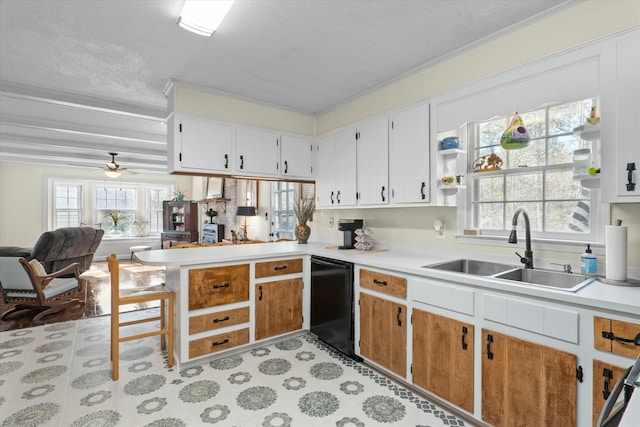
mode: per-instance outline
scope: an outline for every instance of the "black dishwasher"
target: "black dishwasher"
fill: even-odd
[[[354,354],[354,301],[353,278],[353,263],[315,256],[311,256],[311,309],[310,330],[320,339],[355,360],[362,360]]]

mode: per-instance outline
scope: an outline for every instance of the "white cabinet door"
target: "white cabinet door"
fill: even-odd
[[[265,130],[237,127],[236,132],[236,167],[235,172],[239,174],[254,174],[264,176],[277,176],[279,173],[279,161],[280,157],[279,142],[279,134]]]
[[[312,176],[312,143],[310,138],[287,135],[281,135],[281,175],[285,178],[295,178],[310,179]]]
[[[388,118],[384,117],[364,124],[358,127],[357,134],[357,179],[358,205],[384,205],[389,203],[389,175],[388,150],[389,146],[388,133]]]
[[[411,108],[393,113],[390,118],[389,141],[389,186],[391,190],[391,203],[429,203],[429,193],[430,160],[429,141],[429,104],[422,104]]]
[[[170,171],[193,171],[230,173],[232,169],[232,129],[231,125],[204,119],[181,116],[177,116],[170,121],[169,128],[173,135],[169,139],[169,146],[168,155],[173,157],[169,162]]]
[[[315,173],[316,183],[316,204],[318,208],[329,208],[334,207],[336,203],[335,194],[335,145],[336,137],[333,135],[324,138],[319,141],[317,145],[316,156],[316,169]]]
[[[336,202],[333,206],[352,206],[356,205],[357,178],[356,149],[355,129],[350,129],[340,133],[335,136],[335,151],[334,155],[335,173],[335,198]]]
[[[602,123],[603,128],[602,143],[602,150],[603,162],[609,157],[603,169],[606,179],[603,194],[605,201],[612,202],[640,202],[640,144],[637,137],[637,128],[640,118],[640,31],[636,31],[616,43],[615,79],[610,79],[609,83],[615,82],[615,109],[606,110],[605,99],[601,100],[603,104]],[[606,121],[615,122],[615,127],[611,132],[605,131],[611,124]],[[613,117],[604,115],[607,111],[614,112]],[[628,185],[631,177],[631,183],[636,185]],[[613,146],[613,150],[606,147]],[[633,166],[635,170],[629,171]]]

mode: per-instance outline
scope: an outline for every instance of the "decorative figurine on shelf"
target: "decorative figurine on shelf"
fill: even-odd
[[[494,153],[490,155],[486,155],[479,158],[474,161],[474,172],[478,172],[495,171],[500,170],[503,163],[502,159]]]
[[[520,149],[528,146],[531,138],[530,135],[517,111],[511,121],[511,123],[507,129],[503,134],[500,141],[502,147],[506,149]]]
[[[600,118],[598,115],[597,110],[597,106],[592,106],[591,109],[590,116],[591,117],[587,118],[587,123],[594,125],[600,122]]]
[[[183,201],[185,199],[185,195],[182,191],[178,191],[174,193],[175,199],[175,200],[179,201]]]

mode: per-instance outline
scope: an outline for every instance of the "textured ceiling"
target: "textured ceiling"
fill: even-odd
[[[170,79],[205,89],[310,114],[320,113],[427,64],[550,10],[574,1],[538,0],[237,0],[213,37],[197,36],[175,25],[183,0],[57,0],[53,1],[0,0],[0,86],[2,90],[0,160],[10,158],[9,143],[26,143],[25,129],[38,126],[36,113],[43,99],[49,102],[46,112],[56,110],[50,106],[65,102],[161,117],[166,116],[166,101],[163,91]],[[59,133],[48,135],[42,133],[37,141],[61,140]],[[88,141],[87,150],[96,150],[104,157],[105,148]],[[125,146],[112,139],[114,150]],[[111,113],[103,118],[108,122],[114,117]],[[73,121],[69,115],[63,115],[63,121]],[[97,109],[91,112],[99,122]],[[14,99],[10,94],[20,94],[19,100]],[[21,138],[10,138],[17,133]]]

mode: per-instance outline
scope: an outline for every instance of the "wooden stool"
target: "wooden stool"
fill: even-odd
[[[151,250],[151,246],[132,246],[131,248],[130,246],[131,257],[130,261],[133,262],[133,258],[135,253],[137,252]]]
[[[138,288],[120,291],[119,286],[119,261],[114,253],[107,257],[108,265],[111,277],[111,344],[112,378],[115,382],[119,377],[119,343],[157,335],[161,335],[160,339],[161,349],[166,350],[168,354],[168,366],[174,366],[174,294],[166,288],[164,284],[145,288]],[[160,315],[156,317],[150,317],[121,323],[119,311],[121,305],[134,304],[160,300]],[[119,328],[153,321],[160,321],[160,329],[133,335],[121,336]]]

